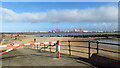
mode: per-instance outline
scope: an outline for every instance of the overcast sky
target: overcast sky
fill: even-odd
[[[2,17],[0,17],[0,20],[2,20],[2,29],[3,27],[2,31],[5,32],[16,32],[33,31],[47,31],[51,29],[58,28],[59,28],[62,30],[70,30],[74,28],[81,28],[84,30],[103,30],[107,31],[116,30],[118,29],[118,21],[117,23],[118,9],[117,2],[4,2],[3,1],[2,6],[0,9],[1,10],[0,15],[2,15]]]

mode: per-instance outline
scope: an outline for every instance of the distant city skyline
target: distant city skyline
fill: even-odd
[[[0,31],[1,32],[16,32],[37,31],[49,31],[50,29],[54,29],[58,28],[62,30],[70,30],[74,28],[82,28],[83,30],[96,31],[109,31],[118,30],[118,21],[117,23],[118,17],[118,3],[116,2],[3,2],[1,7],[0,10],[2,10],[2,12],[0,12],[0,15],[2,15],[2,17],[0,17],[0,20],[2,20],[2,31]]]

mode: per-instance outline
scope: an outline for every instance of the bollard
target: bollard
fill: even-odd
[[[60,60],[60,41],[58,40],[57,42],[58,46],[57,44],[58,48],[58,57]]]

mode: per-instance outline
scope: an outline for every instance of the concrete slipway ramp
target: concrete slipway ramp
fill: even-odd
[[[57,53],[52,53],[44,51],[40,52],[37,51],[39,50],[25,49],[18,49],[14,50],[10,52],[3,55],[1,60],[2,60],[2,66],[86,66],[90,68],[95,68],[94,66],[86,62],[80,60],[76,58],[71,57],[66,55],[61,55],[61,58],[59,59],[55,58],[57,57]]]

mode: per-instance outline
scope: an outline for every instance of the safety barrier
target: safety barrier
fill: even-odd
[[[60,41],[59,40],[56,42],[47,42],[35,43],[23,44],[10,45],[0,45],[0,47],[13,47],[1,53],[0,54],[1,55],[11,51],[20,47],[23,46],[36,45],[47,44],[51,45],[54,44],[58,44],[56,46],[56,50],[58,54],[58,58],[60,58]]]
[[[58,47],[58,51],[57,49],[58,53],[58,58],[60,58],[60,41],[57,41]]]
[[[83,40],[79,41],[73,41],[67,40],[69,41],[61,41],[61,44],[64,42],[68,42],[67,46],[68,45],[67,48],[68,46],[68,50],[66,49],[62,49],[62,47],[61,48],[61,52],[63,50],[70,51],[68,52],[70,57],[72,54],[72,52],[83,53],[88,54],[88,57],[90,60],[92,52],[91,51],[92,49],[96,50],[96,53],[99,54],[99,51],[103,51],[112,53],[116,54],[114,53],[119,54],[120,54],[119,50],[118,52],[116,51],[111,50],[113,49],[110,50],[106,48],[104,48],[104,49],[99,47],[100,45],[98,44],[109,44],[106,46],[115,45],[113,46],[118,46],[119,48],[120,44],[110,43],[103,42],[95,41],[85,40],[81,41]],[[87,52],[83,52],[78,50],[72,50],[72,47],[76,47],[87,48],[88,51]],[[81,45],[83,46],[77,45],[72,46],[74,45],[70,43],[75,42],[78,43],[76,42],[80,42],[85,43],[83,42],[88,43],[86,45],[88,46]],[[95,45],[93,48],[91,44],[92,43],[96,44]],[[65,46],[67,45],[62,45],[60,46]],[[95,48],[95,46],[96,46],[96,47]]]

